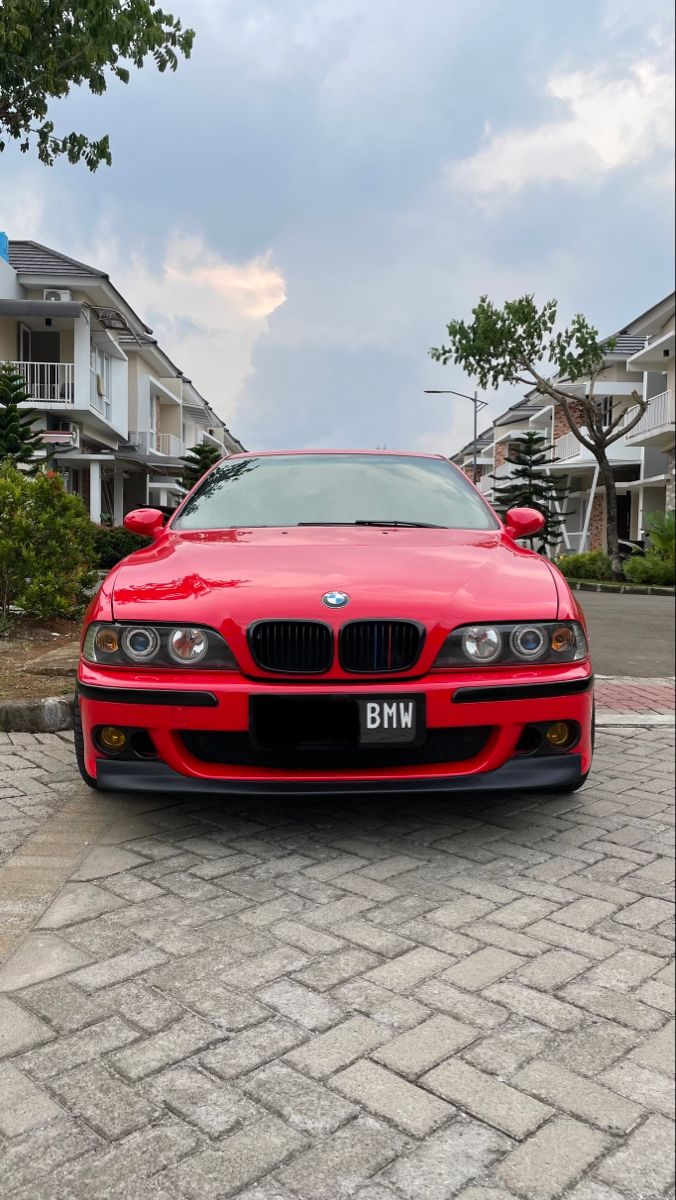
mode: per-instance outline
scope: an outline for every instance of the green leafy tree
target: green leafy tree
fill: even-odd
[[[8,140],[18,140],[23,153],[36,147],[39,160],[50,166],[57,157],[64,156],[73,164],[83,160],[92,172],[103,162],[110,164],[111,156],[108,135],[92,140],[80,133],[57,134],[48,115],[51,101],[66,97],[73,87],[84,85],[96,96],[104,93],[112,76],[126,84],[130,78],[130,66],[141,68],[150,57],[160,72],[177,69],[179,55],[190,57],[195,32],[183,29],[178,19],[156,7],[155,0],[19,0],[2,0],[0,7],[0,153]]]
[[[552,462],[551,449],[543,435],[532,429],[511,440],[509,454],[505,461],[513,467],[511,475],[506,479],[493,475],[497,485],[494,489],[494,506],[502,516],[512,507],[530,507],[539,510],[545,519],[544,529],[537,537],[540,549],[552,549],[561,541],[561,530],[567,515],[562,508],[566,495],[566,489],[548,473],[546,466]],[[536,538],[530,538],[530,544],[534,547]]]
[[[22,467],[31,474],[35,473],[39,467],[45,463],[45,454],[36,459],[37,452],[45,449],[40,434],[33,431],[32,424],[36,417],[36,412],[19,408],[19,404],[30,399],[23,375],[13,369],[11,365],[4,363],[0,366],[0,462]]]
[[[0,618],[7,618],[12,608],[43,618],[74,615],[94,577],[92,572],[94,527],[80,498],[66,493],[62,477],[55,472],[42,472],[32,479],[10,464],[0,465]]]
[[[497,307],[484,295],[473,310],[471,321],[451,320],[447,326],[448,344],[430,349],[431,358],[444,364],[453,361],[478,380],[482,388],[497,388],[502,384],[525,385],[558,405],[572,433],[596,460],[606,496],[608,549],[614,576],[620,580],[623,575],[619,552],[616,486],[607,449],[638,424],[648,404],[637,390],[628,399],[635,407],[625,424],[625,411],[621,412],[606,425],[595,389],[606,368],[605,357],[614,344],[612,339],[600,342],[598,332],[581,313],[574,316],[569,326],[556,333],[557,300],[550,300],[540,309],[530,294]]]
[[[181,475],[182,486],[189,490],[198,482],[209,469],[224,456],[218,448],[203,442],[191,448],[181,460],[184,465],[184,469]]]

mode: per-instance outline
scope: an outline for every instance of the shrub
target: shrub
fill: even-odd
[[[577,580],[609,580],[613,578],[612,565],[609,557],[600,550],[595,550],[581,553],[564,555],[557,559],[557,565],[566,578]]]
[[[79,497],[67,494],[61,476],[54,472],[43,471],[31,479],[13,466],[6,464],[0,468],[0,615],[6,617],[12,607],[42,618],[73,615],[86,598],[86,590],[93,581],[93,528],[87,512]]]
[[[638,555],[630,557],[624,564],[625,577],[631,582],[638,585],[672,586],[676,581],[676,565],[673,559],[667,559],[654,550],[649,550],[644,556]]]
[[[104,525],[94,526],[94,561],[97,568],[103,570],[109,570],[121,560],[133,552],[150,544],[151,539],[127,530],[122,527],[112,527]]]
[[[676,512],[672,510],[668,512],[655,512],[647,515],[644,522],[645,529],[648,534],[651,550],[662,559],[673,562],[676,556]]]

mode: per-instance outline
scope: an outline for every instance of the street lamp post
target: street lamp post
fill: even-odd
[[[473,481],[476,485],[478,481],[478,464],[477,460],[478,456],[477,442],[478,434],[478,412],[487,407],[489,402],[479,399],[477,390],[471,395],[459,392],[452,389],[425,389],[425,394],[451,394],[472,401],[474,411],[473,422]]]

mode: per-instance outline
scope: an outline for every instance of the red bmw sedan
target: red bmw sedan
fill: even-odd
[[[206,475],[167,522],[157,509],[130,513],[124,524],[154,541],[114,567],[89,607],[84,626],[75,713],[75,742],[80,772],[90,786],[106,789],[229,794],[522,790],[573,791],[584,782],[591,767],[593,739],[593,677],[583,616],[563,577],[549,561],[517,543],[543,526],[539,512],[515,508],[503,523],[461,472],[443,458],[400,452],[328,452],[244,454],[223,460]]]

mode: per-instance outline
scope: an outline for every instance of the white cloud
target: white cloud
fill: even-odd
[[[515,191],[530,183],[558,180],[575,183],[590,183],[618,168],[635,166],[648,161],[660,152],[666,154],[673,148],[674,112],[674,89],[671,71],[658,60],[644,59],[634,64],[624,77],[609,79],[597,72],[557,72],[548,79],[547,90],[553,99],[559,101],[564,111],[559,118],[528,129],[521,128],[498,132],[487,131],[483,144],[473,156],[449,165],[448,172],[449,182],[478,194],[488,194],[500,189]]]
[[[150,262],[139,252],[124,256],[111,249],[109,239],[98,248],[96,261],[119,261],[113,281],[133,306],[150,324],[162,347],[207,398],[219,414],[230,418],[245,380],[251,369],[251,358],[257,339],[267,331],[267,319],[286,300],[286,285],[283,275],[272,263],[269,255],[258,256],[239,264],[229,263],[200,237],[188,238],[173,233],[168,239],[161,262]]]

